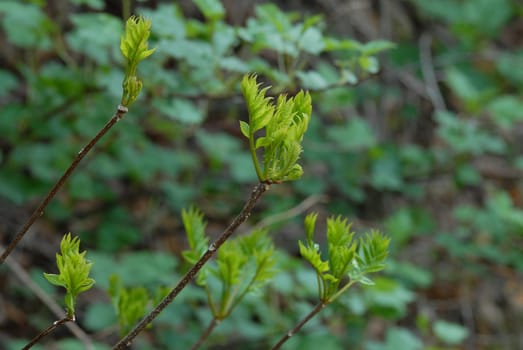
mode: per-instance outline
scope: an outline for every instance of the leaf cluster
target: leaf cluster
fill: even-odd
[[[121,336],[127,334],[132,328],[149,310],[152,305],[160,300],[166,293],[165,288],[158,288],[158,289],[154,298],[147,289],[141,286],[127,287],[124,286],[120,277],[114,274],[110,276],[108,290],[113,306],[118,318],[118,322]]]
[[[340,216],[328,218],[326,223],[327,229],[327,250],[324,258],[319,244],[314,241],[313,237],[318,214],[312,213],[305,218],[305,227],[307,240],[305,242],[299,241],[300,254],[312,265],[316,272],[318,283],[318,292],[320,300],[325,303],[332,302],[354,283],[374,284],[366,275],[370,273],[381,271],[385,268],[385,261],[388,254],[389,239],[377,231],[373,231],[358,240],[354,240],[355,233],[351,231],[351,223]]]
[[[85,259],[86,251],[80,253],[79,249],[80,241],[78,237],[72,238],[70,232],[62,238],[60,246],[61,254],[56,253],[56,260],[59,274],[52,274],[44,273],[44,277],[53,285],[64,287],[66,290],[65,303],[67,310],[68,317],[73,319],[75,312],[74,307],[77,295],[90,289],[95,283],[94,279],[88,277],[92,266],[91,262]]]
[[[199,273],[197,279],[197,284],[204,287],[214,319],[221,320],[226,318],[247,294],[259,291],[274,275],[276,262],[274,245],[265,230],[255,230],[250,233],[227,241],[222,245],[217,254],[216,260],[206,264]],[[183,252],[184,258],[190,263],[194,263],[194,258],[202,255],[206,248],[208,241],[203,232],[205,227],[202,214],[195,208],[184,212],[183,220],[189,243],[191,248]]]
[[[135,101],[142,88],[142,83],[137,76],[137,69],[139,62],[151,55],[156,49],[148,49],[148,39],[150,35],[151,25],[151,21],[140,17],[131,16],[126,22],[125,31],[125,35],[121,38],[120,47],[122,53],[126,60],[125,77],[122,85],[123,91],[121,104],[127,107]]]
[[[248,108],[249,122],[240,121],[241,133],[249,139],[251,154],[258,177],[261,182],[274,183],[299,179],[303,173],[302,167],[297,163],[302,151],[301,143],[309,122],[312,110],[310,93],[301,91],[293,97],[289,98],[281,94],[274,105],[271,97],[266,97],[267,87],[260,90],[260,84],[257,83],[255,75],[245,75],[240,86]],[[263,150],[263,169],[261,169],[257,154],[258,148]],[[263,129],[264,135],[258,136]]]
[[[207,249],[209,241],[205,234],[206,223],[204,220],[203,215],[199,210],[194,207],[187,209],[182,209],[182,220],[187,236],[190,249],[183,251],[182,254],[185,260],[191,264],[195,264],[198,260],[205,252]]]

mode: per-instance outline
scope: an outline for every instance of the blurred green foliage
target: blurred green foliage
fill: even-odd
[[[342,348],[393,349],[443,348],[466,342],[466,331],[433,315],[406,330],[394,325],[395,321],[412,322],[408,308],[418,295],[436,285],[446,270],[439,271],[440,264],[460,264],[461,268],[444,277],[456,284],[476,279],[500,267],[521,273],[523,269],[522,237],[521,130],[523,98],[523,53],[512,33],[523,12],[517,0],[409,0],[402,4],[417,25],[390,36],[397,44],[378,61],[379,52],[393,47],[389,41],[376,40],[365,43],[332,34],[327,14],[307,16],[270,4],[258,4],[242,24],[231,25],[226,8],[218,0],[194,1],[198,13],[187,14],[185,7],[164,1],[154,8],[141,1],[135,11],[153,21],[151,45],[157,51],[140,66],[144,89],[129,114],[98,146],[46,212],[47,223],[75,228],[89,248],[97,288],[108,290],[110,273],[117,273],[127,289],[147,283],[153,289],[173,284],[182,268],[171,252],[145,251],[154,240],[159,242],[181,230],[181,222],[163,224],[163,213],[176,218],[180,210],[195,202],[214,223],[229,218],[243,202],[248,185],[256,181],[248,148],[237,123],[248,118],[240,97],[240,79],[246,72],[257,72],[265,85],[272,85],[274,93],[287,92],[291,96],[301,88],[310,90],[314,103],[301,161],[305,172],[301,180],[269,194],[256,218],[288,209],[310,195],[323,194],[330,198],[325,211],[360,218],[363,228],[379,223],[391,239],[393,261],[385,276],[376,279],[372,289],[355,289],[337,301],[338,305],[289,341],[288,348]],[[61,13],[53,11],[46,0],[32,1],[4,0],[0,2],[0,23],[3,46],[0,56],[0,196],[14,203],[27,205],[45,193],[87,141],[106,123],[120,98],[125,69],[118,44],[125,22],[101,0],[68,0]],[[281,252],[280,269],[266,294],[245,299],[209,340],[209,344],[237,344],[243,349],[266,347],[309,311],[316,292],[316,275],[287,253]],[[187,348],[195,341],[210,318],[204,293],[193,286],[158,321],[154,331],[156,348]],[[117,322],[108,301],[85,304],[86,329],[99,332]],[[437,106],[425,92],[426,68],[433,69],[445,104]],[[384,72],[420,80],[422,90],[390,81],[394,78],[368,79],[380,69],[377,62],[384,62]],[[368,325],[379,317],[387,321],[382,339],[365,339]],[[423,59],[424,49],[417,41],[421,34],[431,34],[430,63]],[[57,348],[74,349],[67,339],[56,343]],[[150,346],[145,338],[138,340],[137,346]],[[15,340],[5,348],[19,348]]]

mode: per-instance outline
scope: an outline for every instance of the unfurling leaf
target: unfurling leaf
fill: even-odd
[[[89,275],[92,265],[92,263],[85,259],[86,251],[80,253],[79,249],[80,241],[78,237],[72,238],[70,232],[62,238],[60,246],[61,254],[56,253],[56,258],[59,274],[50,274],[44,273],[44,276],[51,284],[66,288],[65,302],[69,319],[74,317],[74,307],[77,296],[81,293],[86,291],[92,287],[95,282]]]
[[[353,284],[358,282],[367,285],[373,285],[373,281],[365,275],[382,270],[385,266],[385,262],[388,252],[389,239],[375,230],[358,241],[354,240],[354,232],[350,232],[351,223],[340,216],[327,218],[327,241],[328,249],[325,255],[326,259],[322,258],[319,244],[315,243],[313,239],[317,214],[309,214],[305,219],[305,227],[307,240],[306,244],[299,242],[300,254],[312,265],[316,272],[318,280],[319,299],[323,302],[328,304],[338,297]]]
[[[310,243],[314,242],[313,241],[313,236],[318,214],[316,213],[311,213],[306,216],[304,223],[306,231],[307,241]]]
[[[147,20],[142,17],[131,16],[126,22],[125,35],[121,37],[120,48],[123,55],[126,58],[129,65],[134,65],[134,69],[138,63],[152,54],[156,49],[148,49],[148,39],[150,35],[151,26],[152,24],[150,20]],[[136,71],[130,71],[131,75],[135,75]]]
[[[142,85],[141,81],[137,78],[137,69],[139,62],[151,55],[156,49],[148,49],[148,39],[150,35],[151,25],[151,21],[140,17],[131,16],[126,22],[125,35],[121,37],[120,48],[126,62],[125,75],[122,85],[123,90],[121,104],[126,107],[132,104],[136,99],[141,91]]]
[[[190,249],[182,252],[183,257],[190,263],[193,264],[204,254],[208,246],[209,239],[205,235],[206,224],[203,218],[203,214],[197,209],[193,207],[187,210],[183,208],[182,212],[182,219],[189,243]]]
[[[255,230],[249,234],[227,240],[218,250],[216,259],[206,264],[197,276],[197,284],[205,289],[210,308],[214,318],[220,320],[226,318],[248,293],[253,293],[258,291],[272,278],[275,273],[276,258],[273,244],[266,230]],[[193,210],[184,211],[184,224],[186,228],[190,246],[193,247],[199,244],[193,240],[198,237],[199,242],[207,242],[207,238],[195,232],[203,232],[202,224],[203,220],[200,213]],[[187,259],[189,251],[184,251],[183,256]]]
[[[240,121],[240,128],[242,133],[245,137],[249,138],[250,133],[250,129],[249,124],[243,121]]]
[[[256,81],[256,75],[247,75],[243,78],[241,86],[245,98],[249,115],[249,123],[240,122],[241,132],[249,139],[251,154],[258,178],[261,182],[272,183],[299,179],[303,172],[301,167],[297,162],[302,151],[301,142],[306,131],[312,110],[310,93],[300,91],[296,96],[289,98],[281,94],[274,105],[272,98],[265,96],[269,87],[260,89],[260,85]],[[256,150],[263,148],[263,169],[261,169]],[[254,135],[264,128],[264,135]]]

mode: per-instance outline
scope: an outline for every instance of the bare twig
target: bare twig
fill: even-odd
[[[323,303],[325,302],[320,302],[312,309],[310,313],[301,320],[294,328],[289,331],[283,336],[280,339],[277,344],[272,347],[271,350],[275,350],[280,349],[281,346],[295,334],[309,321],[321,311],[327,304]]]
[[[266,227],[277,223],[282,222],[297,216],[301,214],[307,210],[311,207],[320,202],[324,202],[327,200],[327,196],[323,195],[311,195],[304,200],[296,206],[284,212],[278,213],[267,217],[257,223],[252,229],[256,229]]]
[[[196,343],[191,347],[191,350],[195,350],[198,349],[209,336],[211,334],[215,327],[219,325],[220,321],[215,318],[214,317],[208,326],[205,331],[200,337]]]
[[[269,188],[269,184],[259,183],[253,190],[249,198],[240,212],[233,220],[216,241],[211,244],[202,256],[181,279],[178,283],[160,303],[146,316],[123,338],[113,347],[113,350],[122,349],[129,347],[136,336],[164,310],[176,297],[196,276],[199,271],[205,264],[216,252],[219,248],[236,230],[241,224],[247,220],[250,215],[252,210],[259,199]]]
[[[66,317],[54,322],[48,328],[43,331],[29,342],[23,349],[24,350],[30,349],[31,347],[37,343],[46,336],[53,332],[54,330],[63,324],[72,321],[74,322],[74,317],[70,319],[67,315]]]
[[[421,35],[419,42],[420,51],[420,55],[421,71],[426,84],[426,90],[427,94],[430,98],[435,109],[440,110],[447,110],[445,103],[438,85],[437,79],[434,68],[431,51],[432,37],[425,33]]]
[[[5,261],[7,266],[19,280],[39,298],[51,311],[56,317],[62,317],[64,312],[64,311],[41,287],[36,284],[22,267],[16,260],[10,258]],[[70,330],[72,334],[82,342],[86,350],[93,350],[94,348],[91,340],[87,334],[75,323],[66,323],[65,326]]]
[[[82,148],[74,159],[69,167],[51,189],[46,196],[18,232],[0,257],[0,265],[4,262],[7,257],[22,239],[29,229],[38,218],[43,215],[45,209],[49,203],[55,196],[58,191],[63,185],[81,161],[98,141],[102,137],[120,120],[121,120],[128,110],[124,105],[119,105],[116,112],[100,131],[94,136],[84,148]]]

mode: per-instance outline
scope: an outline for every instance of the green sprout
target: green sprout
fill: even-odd
[[[132,328],[149,310],[152,305],[158,302],[166,295],[167,289],[166,287],[159,287],[153,294],[145,288],[141,286],[126,287],[119,276],[112,274],[109,279],[109,291],[114,309],[117,315],[121,336],[127,334]],[[152,328],[151,323],[146,328]]]
[[[327,252],[322,252],[320,245],[313,240],[317,214],[313,213],[305,217],[306,243],[299,241],[300,254],[312,265],[316,272],[319,300],[316,306],[290,330],[284,334],[271,349],[277,350],[295,334],[309,321],[314,317],[326,306],[334,301],[357,282],[371,286],[374,282],[365,275],[383,270],[388,253],[389,239],[377,231],[372,231],[358,240],[354,239],[355,232],[351,232],[351,224],[341,216],[327,218]]]
[[[53,285],[64,287],[66,290],[65,303],[67,310],[67,318],[74,320],[75,316],[75,312],[74,307],[76,299],[79,294],[88,290],[93,286],[95,282],[89,275],[92,266],[91,262],[85,259],[86,251],[79,252],[80,241],[78,237],[72,238],[70,232],[62,238],[60,246],[61,254],[56,253],[56,260],[59,274],[52,274],[44,273],[44,277]]]
[[[274,105],[272,98],[265,95],[269,87],[260,89],[260,85],[256,81],[256,75],[247,75],[242,79],[241,88],[248,107],[249,122],[239,121],[242,134],[249,139],[249,143],[251,154],[258,179],[262,182],[271,184],[299,179],[303,172],[302,167],[297,162],[302,151],[301,143],[309,122],[312,110],[310,93],[301,91],[293,97],[289,98],[281,94]],[[262,171],[256,151],[263,148],[263,169]],[[258,135],[264,131],[263,136]]]
[[[121,105],[127,107],[135,101],[141,91],[142,83],[137,76],[137,69],[139,62],[151,55],[156,49],[148,49],[148,40],[152,23],[142,17],[131,16],[126,22],[125,35],[121,38],[120,49],[126,61],[125,76],[122,84],[123,90]]]
[[[216,261],[205,265],[198,275],[197,284],[205,288],[209,303],[214,319],[221,320],[226,318],[247,294],[260,290],[272,277],[275,272],[275,248],[266,230],[255,230],[249,234],[226,241],[218,251]],[[208,240],[204,235],[205,225],[202,214],[197,210],[191,209],[182,211],[182,217],[189,243],[190,249],[183,252],[184,258],[190,263],[194,263],[194,259],[198,259],[205,251]],[[203,242],[203,244],[194,244],[197,242]]]
[[[300,254],[309,262],[316,271],[318,283],[319,297],[322,303],[327,304],[331,303],[347,290],[350,286],[358,282],[367,285],[373,285],[372,280],[367,277],[368,274],[384,270],[390,239],[378,232],[373,230],[358,240],[354,239],[354,233],[350,230],[351,224],[339,216],[335,218],[331,217],[327,219],[327,257],[323,257],[319,244],[314,242],[313,238],[317,214],[309,214],[305,220],[305,226],[307,239],[305,243],[299,241]]]

